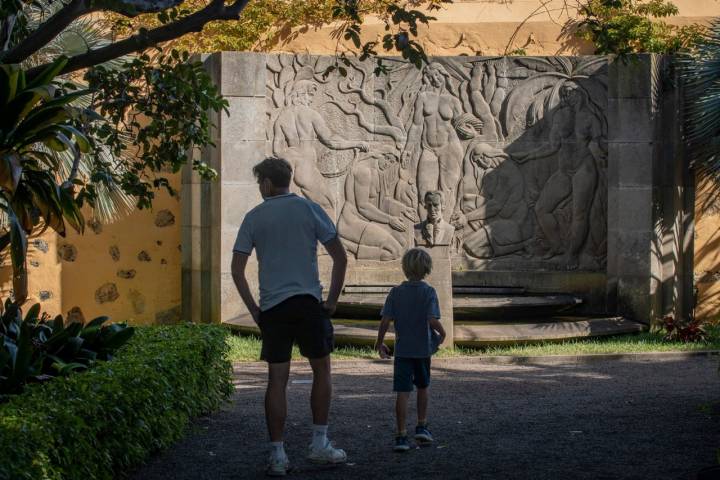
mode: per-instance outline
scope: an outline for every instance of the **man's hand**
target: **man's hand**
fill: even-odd
[[[337,307],[337,303],[331,303],[326,301],[322,303],[322,308],[327,312],[329,316],[332,316],[335,312]]]
[[[382,343],[375,346],[376,350],[378,353],[380,358],[383,359],[387,359],[391,358],[390,351],[388,347],[383,343]]]
[[[369,150],[369,144],[366,142],[360,142],[354,147],[356,148],[363,152],[368,152]]]

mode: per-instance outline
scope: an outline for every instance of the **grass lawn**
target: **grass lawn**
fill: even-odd
[[[572,340],[559,343],[496,346],[475,348],[457,347],[453,350],[442,350],[436,355],[441,358],[471,356],[523,356],[568,355],[628,353],[693,351],[708,350],[720,350],[720,326],[708,328],[708,341],[695,343],[670,342],[663,340],[663,334],[644,332],[644,333],[587,339]],[[229,339],[229,359],[234,362],[259,361],[260,341],[257,337],[232,335]],[[340,345],[333,354],[334,359],[372,359],[378,357],[370,346],[350,346]],[[293,350],[293,359],[302,359],[296,346]]]

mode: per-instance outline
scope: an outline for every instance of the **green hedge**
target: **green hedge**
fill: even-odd
[[[215,326],[182,325],[184,326],[139,328],[130,343],[120,351],[114,360],[100,364],[89,371],[51,380],[45,384],[33,386],[0,407],[0,480],[32,479],[109,479],[123,474],[148,458],[149,454],[170,445],[182,436],[191,418],[218,408],[232,391],[231,367],[226,358],[226,329]]]

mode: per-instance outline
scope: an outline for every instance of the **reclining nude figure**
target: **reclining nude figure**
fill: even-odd
[[[452,217],[451,222],[463,236],[463,246],[467,253],[474,257],[484,259],[506,255],[524,249],[526,237],[524,230],[528,209],[524,196],[524,183],[522,174],[506,153],[485,143],[476,141],[469,146],[464,161],[464,176],[462,181],[459,201],[461,206]]]
[[[415,209],[393,198],[394,181],[387,178],[392,172],[392,168],[397,161],[397,157],[389,153],[383,154],[372,154],[361,160],[352,168],[346,179],[345,186],[345,202],[338,223],[338,232],[346,248],[360,260],[392,260],[400,257],[410,242],[412,224],[418,221]]]
[[[290,91],[290,104],[282,109],[274,124],[273,150],[275,155],[288,161],[293,169],[293,181],[305,197],[318,204],[334,219],[335,215],[333,198],[317,166],[317,155],[314,144],[317,139],[330,149],[339,150],[357,148],[364,152],[368,151],[368,144],[364,142],[336,139],[321,115],[309,105],[317,89],[317,84],[310,80],[297,80]]]

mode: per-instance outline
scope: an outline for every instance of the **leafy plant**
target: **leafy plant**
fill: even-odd
[[[139,327],[130,341],[120,349],[112,362],[100,363],[81,375],[71,375],[26,388],[25,392],[0,405],[0,446],[0,478],[18,480],[104,479],[123,478],[129,470],[145,460],[153,453],[172,444],[183,436],[191,418],[216,410],[232,392],[232,369],[225,357],[227,329],[217,326],[187,324],[173,327]]]
[[[693,51],[679,58],[680,66],[679,70],[684,88],[686,137],[691,164],[700,176],[714,180],[717,185],[720,175],[720,81],[720,20],[715,19],[709,26],[695,45]]]
[[[634,53],[653,53],[670,54],[691,47],[700,37],[704,28],[698,25],[691,25],[679,27],[668,24],[660,19],[678,15],[678,8],[671,2],[663,0],[590,0],[580,5],[578,12],[581,20],[568,22],[564,29],[566,34],[572,32],[576,35],[592,42],[596,46],[595,54],[615,54],[624,55]]]
[[[703,325],[703,321],[691,314],[687,319],[677,318],[672,315],[668,315],[663,318],[663,327],[666,333],[664,339],[669,341],[694,342],[700,342],[707,340],[707,333]]]
[[[33,305],[23,319],[21,308],[7,299],[0,320],[0,399],[8,395],[20,393],[26,383],[48,380],[55,376],[62,376],[91,367],[99,360],[110,360],[116,350],[123,346],[133,335],[134,329],[123,324],[103,325],[108,321],[108,317],[99,317],[84,325],[78,322],[66,324],[61,314],[51,320],[47,313],[40,314],[40,304]]]
[[[27,237],[41,222],[43,230],[49,227],[64,237],[67,224],[80,233],[84,228],[84,219],[73,193],[77,172],[74,168],[66,179],[59,178],[60,166],[59,153],[70,153],[76,165],[82,153],[90,152],[92,147],[89,138],[81,131],[82,126],[100,119],[93,111],[71,105],[73,101],[89,94],[87,90],[75,91],[74,85],[54,80],[58,73],[67,63],[67,58],[61,57],[44,69],[42,73],[31,80],[26,79],[26,71],[17,65],[0,65],[0,106],[4,114],[0,118],[0,210],[4,213],[6,230],[0,237],[0,250],[10,245],[13,270],[13,285],[15,300],[21,304],[27,296],[27,272],[26,267]]]

